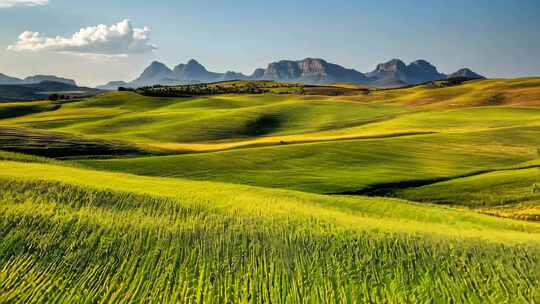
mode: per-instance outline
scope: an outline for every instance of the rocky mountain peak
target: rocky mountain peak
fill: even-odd
[[[294,61],[286,60],[275,62],[269,64],[263,76],[264,79],[275,80],[283,80],[288,81],[300,77],[301,74],[300,71],[299,63]]]
[[[316,72],[325,73],[327,62],[321,59],[313,58],[307,58],[298,62],[299,64],[300,70],[304,73],[311,73]]]
[[[190,59],[187,63],[188,66],[202,66],[198,61],[194,59]]]
[[[421,59],[415,61],[411,63],[410,62],[410,66],[416,66],[429,67],[433,67],[433,65],[429,62],[425,60]]]
[[[454,73],[451,74],[447,77],[452,78],[461,77],[473,79],[485,79],[485,77],[481,75],[474,72],[468,68],[464,68],[459,70]]]
[[[207,70],[204,66],[194,59],[192,59],[188,61],[188,62],[184,67],[184,72],[189,73],[196,73],[207,72]]]
[[[262,79],[264,75],[265,71],[265,69],[261,68],[257,68],[250,76],[249,78],[252,79]]]
[[[407,68],[405,64],[402,60],[398,59],[393,59],[389,61],[388,62],[377,65],[376,71],[385,72],[392,72],[403,71]]]
[[[408,82],[414,84],[421,83],[429,81],[444,79],[446,78],[446,75],[438,72],[437,68],[427,61],[422,59],[413,62],[407,66],[407,70]]]
[[[171,72],[171,71],[166,65],[162,63],[157,61],[153,61],[143,72],[143,75],[146,74],[146,76],[153,76],[153,75],[165,72]]]
[[[308,84],[327,84],[344,82],[362,84],[368,84],[379,87],[400,87],[419,84],[431,81],[445,79],[452,77],[484,78],[469,69],[462,69],[448,76],[438,71],[436,67],[427,61],[422,59],[417,60],[407,65],[401,59],[393,59],[387,62],[378,64],[375,70],[367,74],[329,62],[319,58],[310,57],[300,60],[282,60],[270,63],[266,69],[257,69],[249,76],[232,71],[224,73],[217,73],[209,71],[195,59],[191,59],[187,63],[177,65],[172,71],[165,65],[157,61],[152,62],[144,71],[139,78],[127,85],[134,87],[158,84],[170,85],[192,83],[206,83],[220,81],[243,79],[301,82]],[[123,83],[113,83],[114,87]],[[0,74],[0,83],[3,81]],[[4,77],[5,82],[10,81]]]
[[[143,72],[138,78],[132,82],[142,85],[149,85],[158,84],[163,79],[169,76],[173,72],[166,65],[162,63],[157,61],[153,61]]]

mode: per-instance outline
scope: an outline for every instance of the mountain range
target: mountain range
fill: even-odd
[[[307,58],[299,61],[285,60],[271,63],[265,68],[258,68],[250,75],[229,71],[225,73],[218,73],[209,71],[201,64],[193,59],[184,64],[180,64],[171,69],[164,64],[156,61],[152,62],[143,72],[140,76],[131,82],[115,81],[102,86],[98,86],[98,89],[109,90],[114,90],[121,86],[128,87],[137,87],[153,85],[168,85],[202,83],[207,83],[232,80],[271,80],[287,82],[300,82],[308,84],[317,84],[348,83],[365,84],[383,88],[400,87],[455,77],[461,77],[473,79],[485,78],[467,68],[462,69],[450,74],[440,73],[435,66],[424,60],[417,60],[407,65],[402,60],[393,59],[385,63],[378,64],[372,72],[364,73],[316,58]]]
[[[0,85],[17,85],[38,84],[42,82],[57,82],[67,84],[73,86],[78,86],[74,80],[55,76],[51,75],[37,75],[31,76],[21,79],[14,77],[8,76],[4,74],[0,73]]]
[[[85,87],[80,87],[66,82],[50,81],[45,80],[38,83],[27,83],[21,84],[17,83],[13,84],[0,84],[0,101],[36,100],[48,98],[50,94],[57,94],[67,96],[70,98],[74,98],[86,96],[91,96],[104,92],[97,89]]]

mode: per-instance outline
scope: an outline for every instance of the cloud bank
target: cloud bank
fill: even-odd
[[[48,4],[50,2],[47,0],[0,0],[0,8],[8,8],[18,6],[43,6]]]
[[[15,44],[8,46],[8,50],[15,51],[49,52],[70,53],[81,55],[126,56],[130,54],[137,54],[149,52],[157,48],[150,43],[148,35],[150,31],[149,27],[137,28],[133,28],[130,20],[126,19],[118,23],[110,26],[101,24],[96,26],[92,26],[81,29],[70,37],[46,37],[38,32],[26,31],[21,34]]]

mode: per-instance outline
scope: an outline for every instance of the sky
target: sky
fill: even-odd
[[[264,67],[271,62],[284,59],[298,60],[308,57],[319,58],[364,72],[372,71],[377,64],[397,57],[408,63],[418,59],[424,59],[436,65],[441,72],[450,73],[465,67],[492,78],[505,77],[540,76],[540,1],[536,0],[402,0],[398,1],[336,0],[287,1],[239,0],[235,1],[181,0],[80,1],[76,0],[0,0],[0,73],[20,77],[37,74],[51,74],[76,79],[79,84],[94,86],[114,80],[133,80],[153,60],[161,61],[171,67],[194,58],[211,70],[217,72],[236,71],[250,74],[255,68]]]

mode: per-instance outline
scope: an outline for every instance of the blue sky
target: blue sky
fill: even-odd
[[[230,69],[250,74],[253,69],[279,59],[299,59],[307,57],[317,57],[365,72],[372,70],[376,64],[396,57],[408,62],[421,58],[432,62],[443,72],[452,72],[462,67],[468,67],[490,77],[540,76],[540,0],[504,1],[500,0],[452,1],[433,0],[371,1],[348,0],[326,1],[211,1],[178,1],[162,0],[106,1],[48,0],[31,7],[26,0],[0,0],[0,73],[18,76],[40,73],[54,74],[76,78],[80,83],[93,85],[113,80],[128,80],[134,78],[151,60],[159,60],[171,66],[195,58],[211,70],[223,72]],[[7,50],[8,46],[17,44],[19,35],[25,31],[39,32],[42,37],[70,37],[82,28],[104,24],[110,26],[128,18],[134,29],[148,27],[147,37],[135,48],[115,50],[116,44],[107,45],[107,56],[78,56],[79,49],[56,46],[31,49],[34,45],[19,43],[18,50]],[[85,48],[84,52],[101,52],[103,46]],[[122,55],[112,57],[116,51]]]

